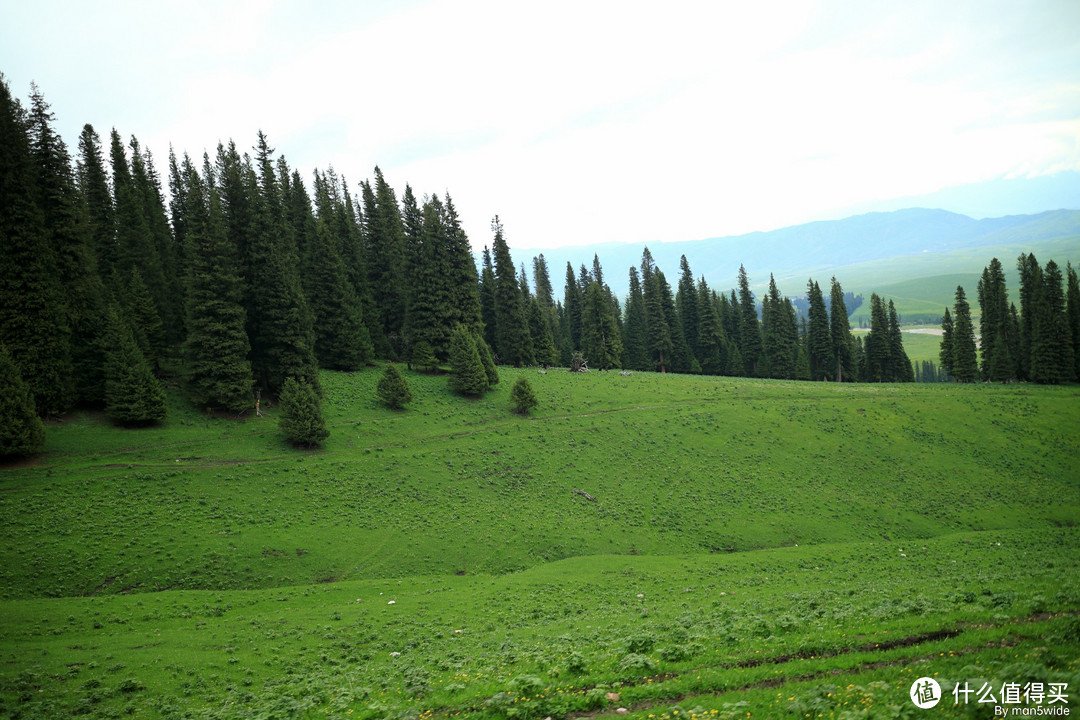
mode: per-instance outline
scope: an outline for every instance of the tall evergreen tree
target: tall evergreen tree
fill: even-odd
[[[496,324],[495,335],[498,355],[503,363],[519,366],[536,364],[531,340],[529,334],[518,277],[507,245],[503,235],[503,227],[497,215],[492,222],[494,238],[492,247],[495,265],[495,306]]]
[[[400,355],[406,303],[403,272],[404,230],[401,214],[394,191],[386,181],[381,170],[375,167],[374,205],[367,217],[367,243],[365,255],[367,266],[369,283],[375,296],[376,316],[370,319],[377,352],[381,349],[396,358]]]
[[[563,307],[566,319],[566,334],[571,351],[581,350],[581,340],[582,322],[581,318],[583,298],[581,289],[575,277],[571,264],[568,261],[566,271]]]
[[[75,399],[80,404],[99,407],[104,401],[104,367],[106,314],[104,287],[99,276],[83,199],[76,186],[67,149],[63,141],[53,129],[54,116],[41,94],[35,89],[31,97],[32,104],[29,116],[30,147],[36,172],[37,201],[56,261],[56,276],[61,279],[64,298],[64,322],[70,330],[70,351]]]
[[[1034,309],[1035,317],[1033,322],[1031,346],[1030,379],[1035,382],[1046,384],[1058,384],[1074,380],[1075,362],[1060,269],[1054,261],[1049,260],[1042,271],[1043,286]]]
[[[450,196],[446,193],[442,207],[442,219],[446,240],[444,251],[447,269],[444,281],[448,289],[450,313],[448,323],[460,323],[470,328],[475,332],[480,332],[482,325],[481,305],[478,290],[478,277],[470,242],[462,226],[455,206]]]
[[[890,382],[893,376],[892,371],[893,366],[889,338],[889,323],[886,308],[881,298],[875,292],[871,297],[871,328],[865,339],[864,347],[865,359],[865,374],[864,381],[873,382]]]
[[[890,376],[890,382],[914,382],[914,371],[910,360],[903,347],[902,338],[898,317],[893,301],[889,299],[888,306],[889,334],[888,336],[891,362]]]
[[[698,326],[697,338],[700,356],[699,360],[702,373],[713,375],[725,374],[727,370],[728,341],[724,332],[717,305],[712,298],[712,293],[703,277],[700,277],[696,291]]]
[[[86,217],[90,227],[90,246],[97,261],[98,269],[102,277],[112,277],[113,267],[117,261],[116,234],[116,217],[112,191],[105,168],[100,138],[91,124],[85,124],[79,139],[79,157],[77,165],[78,183],[84,203]]]
[[[547,333],[551,337],[555,352],[555,358],[551,364],[556,364],[560,362],[562,353],[560,348],[562,337],[558,311],[551,282],[546,259],[541,254],[533,258],[533,277],[536,290],[536,298],[543,319],[548,328]],[[543,343],[538,337],[530,328],[538,346]]]
[[[945,308],[942,325],[942,338],[940,343],[939,358],[940,368],[944,375],[951,378],[953,376],[955,365],[955,346],[954,341],[955,331],[955,327],[953,319],[948,308]]]
[[[744,369],[747,376],[753,377],[758,375],[758,365],[762,352],[762,334],[753,296],[749,287],[748,277],[744,267],[741,264],[738,276],[738,327],[739,349],[744,361]]]
[[[675,300],[675,310],[680,322],[682,333],[689,351],[700,364],[701,361],[701,349],[698,335],[700,322],[696,283],[690,269],[689,264],[684,253],[680,259],[680,273]]]
[[[0,344],[0,458],[27,455],[37,451],[44,444],[45,428],[37,414],[29,388],[23,381],[13,361],[4,347]]]
[[[330,195],[326,187],[319,188],[324,209],[316,222],[311,213],[311,203],[299,174],[295,173],[290,181],[288,206],[295,236],[303,239],[302,282],[314,321],[314,350],[320,367],[355,371],[372,359],[373,347],[368,330],[363,321],[361,307],[339,252],[340,236],[335,233],[336,220]]]
[[[142,213],[158,265],[150,270],[160,270],[160,287],[149,287],[162,323],[162,330],[166,349],[181,343],[184,333],[182,303],[183,292],[179,264],[179,253],[167,217],[159,176],[153,163],[153,157],[148,148],[142,148],[133,136],[130,142],[131,154],[131,174],[132,188],[137,203]],[[146,269],[139,268],[145,280],[157,281]]]
[[[790,379],[795,377],[797,354],[797,332],[793,309],[789,300],[780,296],[774,277],[770,274],[770,283],[767,296],[763,301],[762,328],[763,354],[767,362],[770,376],[775,378]]]
[[[131,267],[127,284],[120,287],[121,308],[135,338],[141,352],[154,372],[160,372],[167,352],[165,329],[154,298],[141,273],[137,267]]]
[[[663,310],[663,316],[667,321],[671,340],[670,369],[675,372],[682,373],[700,373],[700,365],[691,353],[682,330],[682,326],[677,312],[671,287],[660,269],[656,267],[654,274]]]
[[[655,265],[650,250],[644,248],[641,269],[647,333],[647,347],[649,351],[652,368],[665,374],[671,365],[674,348],[670,321],[665,312],[664,286],[666,283],[662,282],[659,269]]]
[[[495,331],[496,327],[495,300],[495,287],[496,283],[494,269],[489,248],[485,245],[482,258],[483,267],[480,274],[478,291],[484,340],[491,347],[496,347]]]
[[[149,227],[141,198],[135,184],[124,146],[115,127],[111,132],[110,154],[113,180],[114,204],[116,211],[116,262],[112,269],[112,276],[106,279],[118,296],[122,296],[133,268],[138,269],[149,287],[162,288],[165,282],[161,262]],[[159,319],[162,309],[157,297],[155,298]]]
[[[188,332],[184,347],[185,373],[190,395],[197,407],[239,412],[251,406],[254,381],[248,355],[251,348],[245,328],[242,281],[236,249],[227,238],[220,200],[207,159],[205,178],[201,178],[186,156],[177,179],[183,186],[186,255],[189,259],[186,281],[186,324]]]
[[[266,136],[260,132],[256,149],[257,176],[254,168],[245,168],[247,197],[251,199],[252,232],[248,234],[249,332],[253,372],[260,387],[271,392],[278,392],[287,377],[303,380],[318,392],[317,363],[314,350],[314,330],[310,309],[302,291],[295,249],[286,233],[282,193]]]
[[[529,332],[534,344],[537,362],[544,366],[557,365],[559,361],[559,353],[554,341],[550,325],[542,308],[538,297],[532,297],[527,302]]]
[[[24,109],[10,94],[7,84],[0,77],[0,340],[6,347],[33,396],[37,411],[46,416],[61,413],[73,405],[74,397],[70,341],[63,291],[57,272],[58,263],[37,198],[37,189]]]
[[[1080,379],[1080,285],[1076,270],[1072,267],[1071,263],[1067,263],[1067,276],[1066,309],[1067,319],[1073,352],[1074,364],[1074,378]]]
[[[592,367],[598,369],[608,369],[620,367],[623,348],[619,332],[612,309],[607,296],[600,283],[594,280],[590,285],[586,293],[582,311],[582,350]]]
[[[1014,361],[1010,352],[1009,313],[1005,278],[1002,264],[994,257],[984,270],[978,285],[978,299],[981,317],[980,321],[981,331],[980,347],[981,351],[981,375],[984,380],[1012,378],[1015,373]],[[1005,344],[999,349],[997,343],[999,339]],[[1006,363],[999,368],[998,363]]]
[[[839,375],[834,353],[835,348],[831,335],[830,321],[820,286],[811,279],[807,284],[809,306],[806,339],[806,349],[809,377],[813,380],[830,380]]]
[[[970,308],[962,286],[958,286],[956,291],[954,308],[953,349],[951,374],[958,382],[972,382],[978,377],[978,367],[974,331],[970,313]]]
[[[1019,296],[1020,304],[1019,313],[1020,321],[1019,356],[1017,364],[1017,371],[1020,379],[1025,380],[1031,379],[1032,346],[1034,337],[1034,325],[1038,307],[1042,301],[1043,284],[1042,271],[1038,262],[1033,254],[1022,253],[1018,258],[1017,265],[1019,276]]]
[[[107,336],[109,340],[105,366],[105,410],[110,419],[117,424],[135,426],[159,423],[165,419],[167,412],[166,396],[159,382],[154,376],[149,363],[138,348],[131,330],[119,313],[114,310],[109,313]]]
[[[845,374],[850,374],[852,369],[852,339],[847,309],[842,288],[834,276],[831,280],[830,307],[830,315],[829,320],[831,344],[831,356],[834,362],[835,370],[835,379],[840,382],[844,381]]]
[[[622,366],[630,369],[642,371],[652,369],[649,357],[648,336],[648,330],[644,296],[637,269],[631,265],[629,269],[629,293],[626,304],[626,315],[624,323],[624,335],[623,339],[624,351]]]

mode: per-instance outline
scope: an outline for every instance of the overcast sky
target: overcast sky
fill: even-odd
[[[332,165],[349,180],[352,192],[377,163],[399,194],[408,182],[418,196],[450,191],[475,248],[490,243],[489,220],[499,213],[512,247],[541,247],[613,241],[646,242],[700,239],[842,216],[881,202],[972,182],[1080,170],[1080,2],[1073,0],[882,2],[573,2],[439,1],[424,2],[160,1],[0,2],[0,67],[15,95],[25,99],[34,79],[54,109],[60,131],[73,151],[82,125],[89,121],[106,140],[111,127],[151,148],[163,175],[169,145],[198,157],[230,138],[250,149],[260,128],[310,184],[312,170]]]

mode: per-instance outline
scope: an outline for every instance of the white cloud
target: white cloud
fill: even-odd
[[[616,240],[678,240],[781,226],[836,214],[850,207],[979,180],[1080,168],[1080,93],[1073,76],[1080,63],[1080,5],[1053,1],[1013,4],[906,2],[667,3],[647,7],[615,2],[553,2],[530,6],[488,0],[328,4],[316,8],[290,0],[152,4],[115,1],[102,5],[50,2],[0,10],[0,60],[17,94],[35,76],[60,117],[70,145],[83,121],[137,136],[163,160],[168,142],[197,156],[228,137],[249,149],[259,128],[302,174],[332,164],[355,184],[378,163],[399,191],[409,181],[417,193],[450,191],[476,246],[487,243],[489,217],[501,214],[511,243],[520,247]]]

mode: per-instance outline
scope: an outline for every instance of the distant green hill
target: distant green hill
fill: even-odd
[[[1009,269],[1021,252],[1034,252],[1042,260],[1053,257],[1063,264],[1066,259],[1080,260],[1080,210],[1056,210],[1034,215],[1019,215],[978,220],[942,210],[914,208],[889,212],[870,213],[840,220],[815,222],[771,231],[685,242],[651,243],[647,247],[671,283],[679,271],[679,258],[685,254],[696,277],[704,276],[712,288],[725,291],[735,286],[739,265],[745,265],[755,292],[765,288],[771,272],[785,295],[803,295],[808,277],[821,281],[835,275],[847,290],[879,291],[882,286],[909,279],[959,273],[979,273],[991,257],[998,256]],[[605,270],[605,279],[619,296],[627,292],[629,266],[639,266],[645,244],[609,243],[600,245],[546,249],[514,249],[515,261],[528,265],[531,258],[543,252],[559,291],[566,264],[591,266],[594,254],[598,256]],[[934,295],[924,299],[937,303]]]

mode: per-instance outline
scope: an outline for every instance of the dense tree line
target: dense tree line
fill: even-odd
[[[943,332],[940,353],[941,370],[948,376],[960,382],[984,381],[1005,382],[1019,380],[1048,384],[1058,384],[1080,380],[1080,287],[1075,270],[1067,263],[1065,277],[1053,259],[1041,266],[1033,254],[1023,253],[1017,259],[1020,308],[1009,302],[1003,266],[995,257],[984,270],[978,284],[978,301],[981,315],[978,341],[966,295],[962,286],[957,286],[952,313],[946,308],[942,326]]]
[[[120,425],[159,422],[167,412],[162,382],[181,388],[199,408],[235,415],[255,406],[255,397],[293,396],[308,404],[320,395],[318,368],[357,370],[377,358],[408,362],[421,370],[451,364],[450,387],[465,395],[481,394],[498,383],[497,363],[517,366],[569,364],[576,355],[594,368],[833,381],[912,381],[916,374],[903,349],[895,307],[872,295],[870,332],[863,338],[851,334],[848,316],[863,298],[846,294],[834,277],[827,295],[814,279],[796,302],[782,295],[773,277],[761,299],[754,296],[744,267],[734,289],[720,293],[694,274],[684,256],[674,286],[645,249],[639,266],[629,268],[629,293],[622,304],[609,287],[599,258],[576,269],[567,263],[561,296],[556,294],[546,257],[532,257],[531,271],[514,263],[498,216],[478,270],[451,196],[417,196],[408,184],[399,197],[379,168],[354,188],[332,169],[316,170],[309,186],[260,132],[250,153],[230,141],[197,159],[170,149],[164,182],[149,149],[111,129],[106,144],[93,126],[84,126],[74,158],[53,128],[53,114],[35,87],[25,107],[0,80],[0,331],[6,393],[22,407],[10,417],[56,416],[76,406],[101,408]],[[984,316],[996,325],[979,374],[1057,382],[1075,379],[1080,303],[1071,266],[1066,301],[1058,268],[1022,258],[1021,310],[1002,308],[995,271],[985,275],[979,291]],[[943,354],[940,371],[967,378],[968,358],[963,352],[961,376]],[[37,439],[39,426],[30,424],[12,437]],[[322,442],[317,421],[312,432],[304,443]]]

